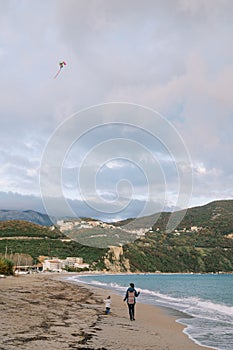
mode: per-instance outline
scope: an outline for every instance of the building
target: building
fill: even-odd
[[[76,263],[81,264],[83,264],[83,258],[79,257],[67,257],[64,261],[66,265],[73,267],[74,267],[74,266]]]
[[[59,259],[45,259],[43,263],[43,271],[50,271],[61,272],[62,270],[62,261]]]
[[[81,257],[68,257],[65,259],[60,259],[56,258],[48,259],[44,259],[43,263],[43,271],[47,271],[60,272],[68,267],[69,268],[89,269],[89,264],[83,262],[83,258]]]

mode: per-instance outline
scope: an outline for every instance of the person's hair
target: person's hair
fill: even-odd
[[[108,296],[107,299],[110,299],[110,296]]]
[[[130,285],[133,289],[134,287],[134,283],[130,283]]]

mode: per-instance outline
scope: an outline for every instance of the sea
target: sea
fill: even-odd
[[[75,275],[70,278],[75,282],[80,282],[94,286],[108,289],[124,297],[126,289],[132,281],[135,285],[135,289],[139,288],[141,293],[136,302],[138,302],[155,305],[159,306],[176,315],[177,321],[185,326],[184,333],[196,343],[203,346],[207,346],[213,349],[224,350],[233,350],[233,274],[95,274],[89,275]]]

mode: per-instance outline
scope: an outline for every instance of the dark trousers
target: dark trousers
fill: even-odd
[[[135,304],[128,304],[129,313],[130,319],[130,320],[134,320],[135,319],[134,316]]]

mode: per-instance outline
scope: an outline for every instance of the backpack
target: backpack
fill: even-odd
[[[134,304],[135,302],[135,295],[134,291],[128,291],[127,303],[130,304]]]

